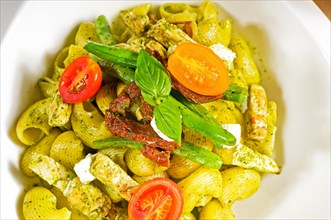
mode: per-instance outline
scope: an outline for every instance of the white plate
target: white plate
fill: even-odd
[[[264,80],[269,98],[278,102],[279,113],[276,160],[284,167],[281,175],[265,175],[260,189],[252,198],[235,204],[234,209],[237,219],[305,219],[330,218],[330,22],[312,2],[296,1],[285,2],[281,1],[223,1],[218,6],[234,19],[236,28],[257,50],[263,61],[259,68],[266,69]],[[18,167],[20,154],[24,149],[15,136],[15,125],[20,113],[32,103],[36,88],[36,83],[39,77],[46,74],[58,51],[65,45],[67,37],[81,21],[93,20],[100,14],[104,14],[111,18],[121,9],[133,4],[139,4],[138,1],[127,2],[121,1],[31,1],[23,3],[1,44],[1,207],[1,219],[16,219],[22,216],[20,212],[24,188],[22,184],[28,180],[20,172]]]

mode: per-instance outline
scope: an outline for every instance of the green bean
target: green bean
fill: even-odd
[[[179,148],[171,152],[176,155],[185,157],[206,167],[211,168],[220,169],[223,163],[222,159],[214,153],[205,149],[194,145],[188,142],[184,142],[184,144]],[[92,148],[98,150],[106,148],[112,147],[116,148],[125,147],[133,149],[140,149],[145,145],[140,142],[127,139],[118,137],[112,137],[104,139],[94,141]]]
[[[222,128],[220,124],[210,121],[207,120],[196,113],[192,111],[183,104],[170,95],[169,94],[169,98],[171,102],[174,102],[174,105],[179,107],[181,113],[183,125],[192,130],[197,132],[206,137],[210,139],[216,147],[220,148],[223,145],[233,146],[236,142],[236,138],[229,132]]]
[[[94,54],[89,53],[89,56],[93,58],[100,66],[103,72],[121,80],[122,81],[126,84],[128,84],[135,80],[134,79],[135,70],[131,68],[125,67],[115,63],[107,62],[106,60],[94,55]]]
[[[139,149],[143,147],[144,145],[144,144],[140,142],[127,139],[119,137],[113,137],[104,139],[94,141],[92,148],[98,150],[111,147],[119,148],[120,147],[125,147],[135,149]]]
[[[95,22],[96,28],[96,32],[100,40],[100,42],[106,45],[115,45],[116,43],[115,39],[114,39],[108,22],[106,17],[103,15],[99,15],[101,16],[98,16]]]
[[[136,68],[137,64],[138,53],[125,49],[113,46],[109,46],[102,44],[97,43],[92,41],[89,41],[85,44],[84,49],[85,49],[89,52],[103,59],[112,63],[121,65],[122,66],[132,68]]]
[[[224,92],[221,98],[222,99],[224,100],[236,102],[241,104],[246,100],[248,95],[248,91],[246,88],[238,86],[234,84],[230,84],[229,88]]]
[[[203,148],[194,145],[188,142],[185,142],[182,147],[179,148],[172,152],[176,155],[188,158],[190,160],[198,163],[204,166],[209,168],[220,169],[223,163],[222,159],[216,154]]]
[[[192,111],[197,114],[201,117],[205,118],[205,119],[213,122],[218,123],[214,116],[206,109],[203,105],[195,103],[189,101],[179,92],[175,90],[171,90],[171,95],[186,107]]]

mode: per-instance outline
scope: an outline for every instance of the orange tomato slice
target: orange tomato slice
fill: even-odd
[[[188,42],[184,42],[179,44],[173,53],[169,56],[167,67],[171,74],[177,81],[190,90],[194,92],[202,95],[211,96],[219,95],[225,92],[229,86],[230,82],[228,71],[222,59],[219,57],[209,48],[200,44]]]

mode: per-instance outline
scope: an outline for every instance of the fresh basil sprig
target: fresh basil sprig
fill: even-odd
[[[135,81],[139,88],[141,89],[142,95],[146,102],[153,106],[161,103],[163,99],[169,95],[171,91],[171,79],[166,70],[164,66],[156,59],[150,55],[143,48],[139,53],[137,61],[137,67],[135,73]]]
[[[141,90],[142,95],[145,101],[151,105],[155,107],[153,111],[155,119],[155,123],[158,129],[169,138],[173,139],[176,143],[180,144],[181,142],[182,125],[181,120],[181,113],[178,106],[168,101],[168,97],[171,91],[171,79],[165,68],[159,61],[142,49],[139,53],[137,61],[137,67],[135,73],[135,82]]]
[[[153,111],[157,128],[165,134],[170,138],[174,140],[176,143],[181,144],[182,122],[181,117],[181,113],[178,107],[173,104],[166,99],[160,104],[155,107]]]

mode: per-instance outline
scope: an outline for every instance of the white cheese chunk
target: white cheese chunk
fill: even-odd
[[[173,142],[174,140],[170,138],[157,128],[155,120],[155,117],[153,117],[153,118],[150,124],[151,124],[151,126],[156,133],[157,133],[159,137],[169,142]]]
[[[241,128],[240,124],[222,124],[223,129],[227,130],[229,132],[235,136],[236,140],[236,141],[235,145],[231,146],[225,145],[222,146],[225,148],[230,149],[237,146],[240,142],[241,136]]]
[[[220,43],[218,43],[210,46],[209,48],[213,50],[213,52],[221,58],[225,63],[227,68],[230,69],[233,61],[236,57],[236,54],[231,50]]]
[[[86,157],[79,162],[75,164],[74,169],[77,175],[82,183],[87,184],[95,179],[94,175],[90,172],[90,167],[94,159],[94,155],[90,154],[89,153]]]

